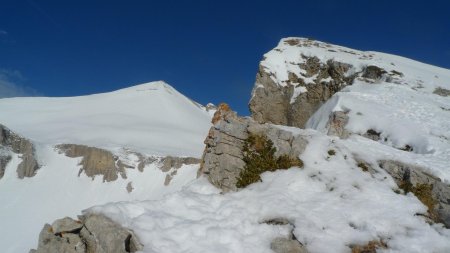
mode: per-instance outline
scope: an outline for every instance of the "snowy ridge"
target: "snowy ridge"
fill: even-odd
[[[306,83],[311,83],[315,77],[305,77],[306,72],[298,66],[306,62],[305,57],[317,57],[323,64],[330,60],[351,64],[354,67],[349,71],[349,75],[362,70],[369,65],[375,65],[385,70],[389,73],[401,72],[402,76],[396,76],[402,84],[408,85],[412,87],[421,87],[421,90],[431,92],[439,86],[450,90],[450,71],[446,69],[422,63],[403,57],[382,53],[370,51],[361,51],[318,41],[294,37],[282,39],[276,48],[265,54],[261,64],[267,73],[271,73],[271,77],[278,85],[283,86],[288,85],[289,73],[294,73]]]
[[[161,81],[144,84],[107,93],[76,97],[58,98],[41,97],[0,99],[0,122],[22,135],[38,143],[47,144],[74,143],[103,148],[114,151],[118,148],[126,148],[149,155],[168,155],[200,157],[203,149],[203,140],[209,128],[211,116],[205,109],[184,96],[169,85]]]

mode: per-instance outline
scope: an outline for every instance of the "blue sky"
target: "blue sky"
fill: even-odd
[[[154,80],[164,80],[189,97],[203,104],[227,102],[241,114],[248,114],[247,105],[260,60],[263,54],[275,46],[282,37],[297,36],[312,38],[357,49],[379,51],[396,54],[450,69],[450,1],[335,1],[331,0],[311,1],[157,1],[72,1],[6,0],[0,2],[0,96],[24,95],[73,96],[109,91]]]

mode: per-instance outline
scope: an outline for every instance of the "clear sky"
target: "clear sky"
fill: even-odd
[[[189,97],[203,104],[227,102],[241,114],[248,114],[247,105],[260,60],[263,54],[275,46],[282,37],[294,36],[307,37],[362,50],[379,51],[396,54],[450,69],[450,1],[383,1],[335,1],[331,0],[311,1],[170,1],[132,0],[126,1],[42,0],[0,0],[0,96],[31,95],[60,96],[72,96],[110,91],[137,84],[157,80],[164,80]]]

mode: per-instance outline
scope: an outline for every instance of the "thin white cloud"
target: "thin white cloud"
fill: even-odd
[[[10,70],[0,69],[0,98],[16,97],[33,96],[39,95],[34,89],[24,86],[21,84],[25,79],[19,71],[15,70]]]
[[[8,32],[4,30],[0,30],[0,36],[1,36],[4,35],[2,36],[8,35]]]

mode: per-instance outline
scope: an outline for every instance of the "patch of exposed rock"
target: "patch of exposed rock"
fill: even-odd
[[[316,57],[308,57],[304,56],[306,63],[298,66],[307,72],[304,78],[314,78],[313,82],[305,83],[304,79],[299,77],[293,73],[289,73],[289,81],[290,85],[283,86],[275,82],[270,73],[261,65],[256,78],[256,82],[249,105],[250,110],[254,119],[260,123],[270,123],[298,127],[303,128],[305,124],[312,114],[326,101],[333,95],[344,87],[353,83],[355,76],[347,76],[346,73],[352,66],[348,64],[330,60],[324,64]],[[296,95],[296,89],[301,89],[302,86],[306,91]]]
[[[103,215],[95,214],[87,214],[79,217],[80,221],[74,220],[68,217],[61,219],[55,221],[52,225],[46,224],[39,235],[39,240],[37,250],[32,249],[29,253],[122,253],[137,252],[143,248],[138,239],[132,231],[122,227]]]
[[[345,128],[349,120],[348,113],[349,112],[340,111],[336,111],[332,112],[327,123],[326,127],[328,130],[327,134],[331,136],[337,136],[344,139],[348,137],[350,134]]]
[[[288,219],[284,218],[277,218],[268,220],[261,222],[269,225],[284,226],[290,226],[290,236],[286,238],[287,237],[278,237],[272,240],[270,246],[273,251],[277,253],[308,253],[307,249],[298,241],[293,232],[295,227],[293,223],[291,223]]]
[[[264,135],[273,142],[273,147],[277,149],[275,156],[286,155],[290,157],[298,157],[304,150],[308,141],[301,136],[295,135],[291,132],[269,124],[260,124],[250,118],[240,117],[225,104],[220,104],[212,120],[213,124],[205,141],[206,147],[202,159],[199,171],[199,175],[204,174],[212,184],[226,192],[237,190],[236,183],[240,173],[244,169],[245,163],[243,160],[243,149],[244,141],[248,138],[249,134]]]
[[[435,94],[440,95],[438,96],[443,96],[445,97],[450,96],[450,90],[440,87],[436,88],[433,92]]]
[[[104,182],[110,182],[118,179],[119,175],[124,179],[126,179],[126,169],[137,169],[142,172],[145,166],[152,163],[157,163],[157,166],[164,172],[171,172],[167,175],[165,185],[168,185],[173,176],[175,175],[177,170],[184,164],[197,164],[201,161],[197,158],[187,157],[175,157],[171,156],[163,157],[148,157],[141,154],[133,152],[133,153],[137,158],[137,165],[133,164],[122,159],[108,150],[76,144],[62,144],[55,146],[57,150],[69,157],[76,158],[81,157],[82,159],[79,165],[81,165],[79,175],[84,172],[89,177],[102,176]],[[133,188],[130,181],[126,188],[128,192],[132,192]]]
[[[31,141],[15,133],[9,129],[5,126],[0,124],[0,178],[2,178],[4,174],[7,165],[12,158],[11,152],[19,154],[22,160],[19,164],[17,168],[17,174],[20,179],[22,179],[25,177],[33,177],[36,173],[40,166],[39,165],[36,158],[34,145]]]
[[[83,172],[88,176],[93,178],[97,175],[103,175],[103,181],[109,182],[117,179],[119,174],[124,178],[126,178],[125,168],[133,168],[132,166],[128,165],[121,161],[118,157],[114,155],[110,152],[106,150],[98,148],[75,144],[62,144],[55,147],[59,150],[59,151],[69,157],[75,158],[82,157],[80,164],[78,164],[82,166],[79,173],[80,174]]]
[[[428,185],[432,187],[431,189],[430,196],[434,201],[434,205],[432,210],[428,211],[437,215],[437,221],[442,222],[446,227],[450,227],[450,185],[443,182],[438,178],[428,173],[426,173],[424,169],[420,167],[396,161],[388,160],[379,161],[379,166],[392,176],[398,185],[410,184],[412,188],[419,185]]]

